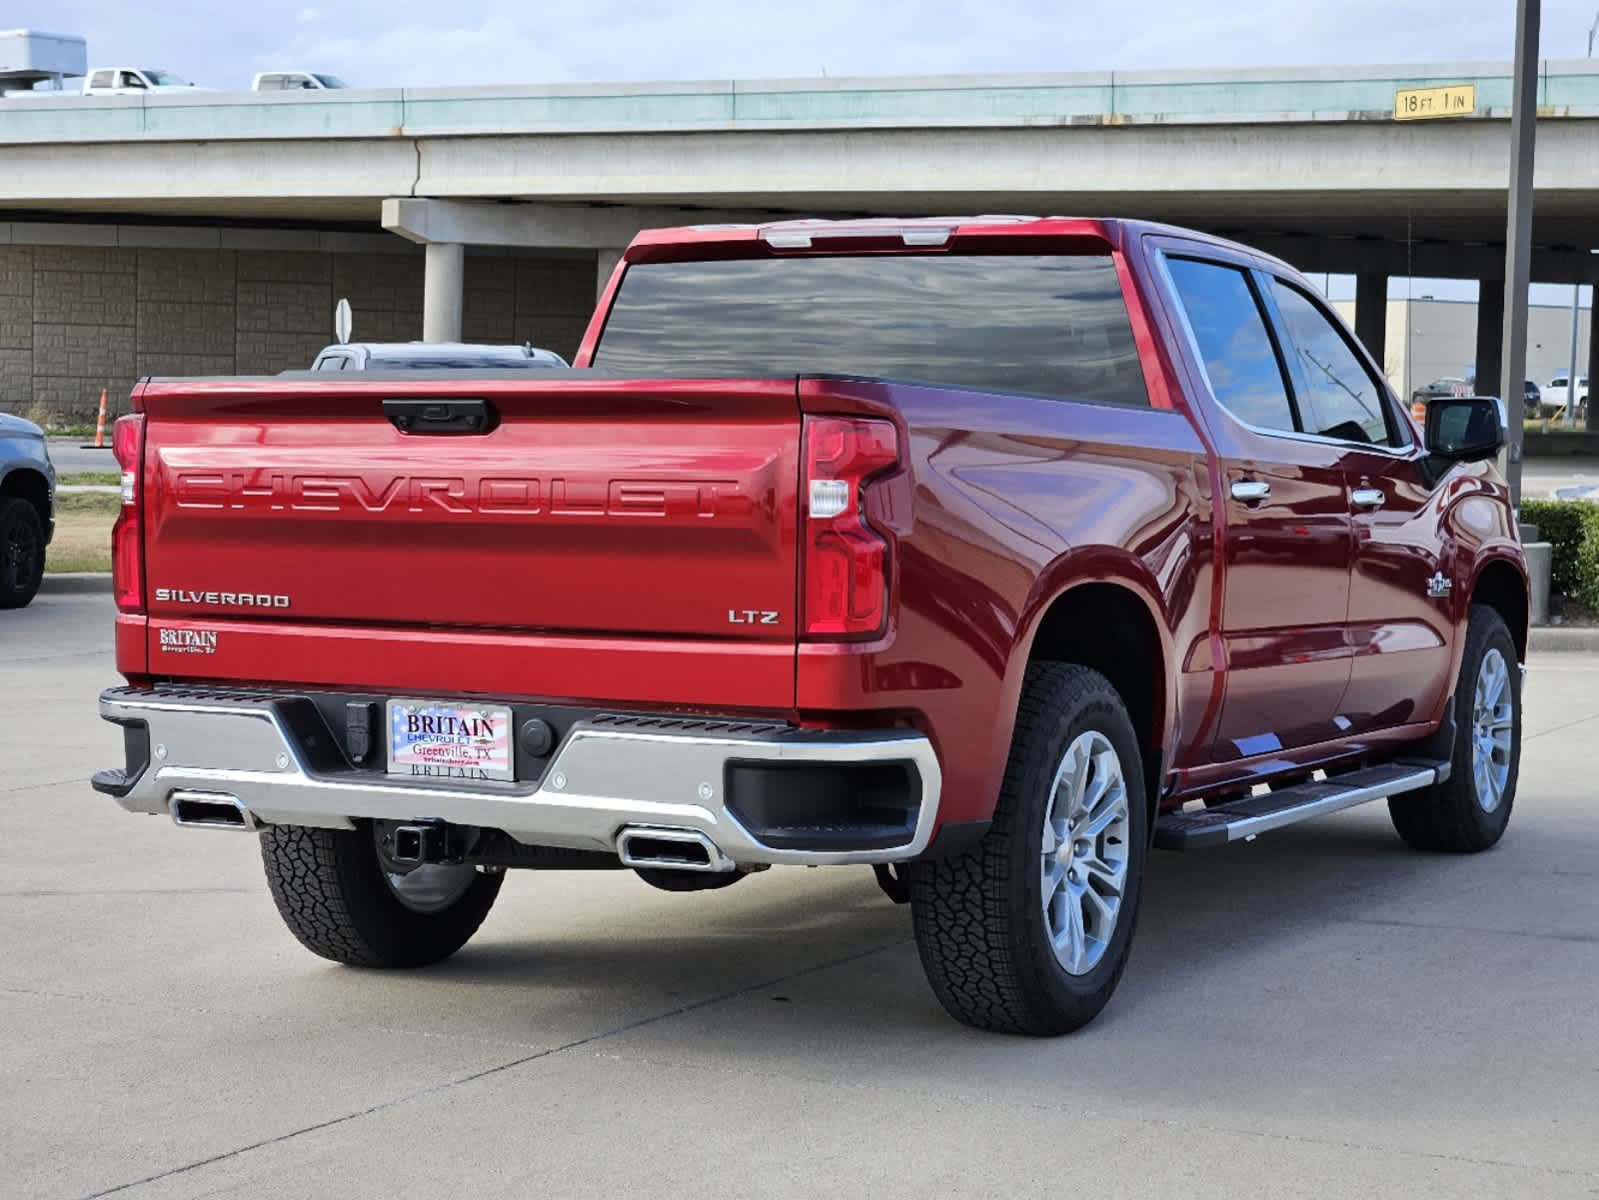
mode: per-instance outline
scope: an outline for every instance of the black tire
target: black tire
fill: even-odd
[[[419,912],[401,902],[386,880],[370,827],[361,822],[354,831],[288,826],[268,826],[260,835],[261,851],[269,887],[282,919],[303,946],[322,957],[348,965],[395,968],[424,966],[449,957],[472,937],[491,909],[503,881],[502,872],[478,872],[465,892],[447,908],[431,912]]]
[[[913,920],[918,950],[932,989],[947,1011],[959,1021],[978,1028],[1036,1036],[1056,1036],[1082,1027],[1104,1008],[1118,984],[1130,952],[1148,846],[1148,810],[1138,741],[1120,696],[1104,676],[1083,666],[1040,662],[1027,669],[1008,763],[990,830],[979,844],[958,856],[917,864],[912,879]],[[1098,963],[1083,974],[1069,974],[1052,950],[1045,921],[1042,883],[1043,827],[1057,769],[1074,740],[1090,730],[1103,734],[1117,754],[1128,796],[1127,872],[1118,915]]]
[[[43,527],[37,512],[28,501],[15,497],[0,497],[0,609],[24,608],[34,597],[42,581],[46,552]]]
[[[1455,738],[1450,748],[1451,772],[1448,780],[1430,788],[1393,797],[1388,801],[1393,824],[1402,839],[1414,849],[1465,854],[1485,850],[1499,841],[1509,821],[1518,780],[1521,745],[1521,674],[1515,646],[1502,617],[1490,607],[1474,606],[1470,613],[1460,671],[1454,695]],[[1497,651],[1508,672],[1508,693],[1511,698],[1511,732],[1507,780],[1496,806],[1490,812],[1478,801],[1479,788],[1473,765],[1476,682],[1484,660],[1491,651]]]

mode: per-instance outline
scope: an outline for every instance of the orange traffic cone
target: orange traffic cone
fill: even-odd
[[[107,415],[107,389],[102,389],[98,411],[94,448],[104,448],[105,444],[106,421]]]

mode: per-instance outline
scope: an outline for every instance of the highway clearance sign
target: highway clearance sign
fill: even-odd
[[[1475,112],[1475,84],[1463,84],[1398,90],[1395,94],[1394,120],[1434,119],[1469,116]]]

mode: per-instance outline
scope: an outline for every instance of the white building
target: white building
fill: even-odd
[[[1448,300],[1422,296],[1410,299],[1389,299],[1387,306],[1384,369],[1393,386],[1403,399],[1433,380],[1446,377],[1471,378],[1476,344],[1477,302],[1470,300]],[[1571,315],[1569,306],[1535,305],[1529,308],[1527,359],[1527,374],[1541,387],[1569,371]],[[1583,305],[1579,310],[1577,363],[1579,376],[1588,373],[1591,306]],[[1353,325],[1355,301],[1337,300],[1334,307]],[[1489,390],[1498,390],[1497,380]]]

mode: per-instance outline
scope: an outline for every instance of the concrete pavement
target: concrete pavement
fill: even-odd
[[[109,446],[110,433],[107,429],[107,447],[97,449],[90,446],[93,438],[48,438],[48,452],[59,474],[73,474],[83,472],[113,472],[119,470]]]
[[[979,1034],[950,1023],[923,984],[905,911],[883,900],[865,870],[772,870],[721,893],[667,895],[623,873],[512,874],[481,934],[456,958],[431,970],[394,974],[337,968],[303,952],[277,921],[249,835],[179,830],[163,819],[127,816],[83,782],[93,768],[117,761],[119,735],[94,717],[94,693],[112,679],[108,596],[44,592],[32,608],[0,617],[0,1197],[273,1197],[495,1195],[1047,1195],[1090,1180],[1095,1196],[1592,1196],[1599,1187],[1599,812],[1586,751],[1599,731],[1599,657],[1554,654],[1532,663],[1518,813],[1499,849],[1467,859],[1404,850],[1378,804],[1215,852],[1154,855],[1133,962],[1111,1008],[1083,1034],[1049,1043]]]
[[[1599,499],[1599,459],[1579,456],[1552,456],[1523,459],[1523,494],[1529,498],[1550,499]]]

